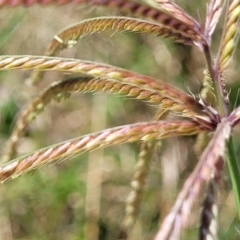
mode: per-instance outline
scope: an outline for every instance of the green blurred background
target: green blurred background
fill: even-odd
[[[0,239],[9,240],[92,240],[96,239],[107,240],[118,239],[120,222],[124,216],[124,204],[130,189],[130,183],[140,147],[136,144],[125,144],[77,156],[70,160],[47,166],[8,182],[0,186]],[[205,63],[203,55],[196,47],[186,46],[151,36],[123,33],[104,32],[89,36],[81,40],[76,47],[62,51],[60,57],[71,57],[112,64],[160,79],[180,88],[187,92],[200,93]],[[19,156],[49,145],[106,128],[138,122],[151,120],[157,108],[131,99],[103,94],[74,94],[70,99],[60,103],[52,102],[28,129],[25,136],[21,139],[18,149]],[[97,16],[123,15],[120,11],[91,6],[79,6],[74,5],[35,7],[0,8],[0,55],[41,55],[51,38],[63,28],[84,19]],[[196,164],[197,159],[193,151],[194,137],[171,138],[163,142],[163,149],[155,152],[147,182],[140,216],[129,239],[152,239],[164,217],[171,208],[179,190],[187,176]],[[16,117],[19,111],[47,86],[51,83],[70,76],[63,73],[48,72],[37,86],[30,86],[26,80],[31,75],[30,71],[13,70],[0,72],[0,146],[2,151],[10,134]],[[240,239],[240,226],[236,219],[236,209],[228,174],[226,169],[221,185],[218,198],[219,208],[219,239]],[[240,104],[237,95],[240,82],[238,76],[239,62],[234,60],[226,74],[229,83],[231,106]],[[204,23],[206,1],[175,1],[202,23]],[[197,205],[190,219],[190,228],[183,234],[183,239],[197,239],[197,233],[200,210]],[[213,39],[213,52],[217,50],[220,39],[222,18]],[[238,129],[235,140],[237,152],[239,152]],[[237,49],[235,59],[240,55]]]

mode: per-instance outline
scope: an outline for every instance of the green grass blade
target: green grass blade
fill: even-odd
[[[228,167],[230,175],[235,198],[237,207],[237,210],[239,218],[240,220],[240,176],[238,163],[236,157],[233,143],[232,138],[230,138],[227,144],[228,154],[228,159],[227,164],[228,162]]]

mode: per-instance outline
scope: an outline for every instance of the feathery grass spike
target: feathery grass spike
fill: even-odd
[[[161,31],[161,36],[170,38],[174,41],[189,44],[191,44],[193,40],[196,43],[203,41],[199,35],[200,34],[193,33],[193,31],[188,29],[193,27],[188,25],[187,29],[182,23],[177,21],[172,17],[157,9],[152,8],[148,6],[142,5],[138,3],[132,2],[126,2],[122,0],[109,0],[105,1],[93,1],[92,4],[97,4],[117,7],[117,8],[128,11],[132,12],[134,14],[139,15],[156,20],[156,21],[161,23],[163,25],[156,25],[153,30],[153,22],[151,27],[150,27],[151,23],[147,22],[149,26],[146,26],[146,22],[139,20],[146,27],[151,28],[154,34],[158,29],[158,36]],[[97,32],[95,31],[105,30],[100,28],[106,28],[106,30],[111,26],[114,31],[115,27],[118,30],[131,30],[125,28],[127,27],[129,28],[129,22],[126,27],[125,25],[113,23],[116,21],[117,17],[110,17],[106,18],[101,18],[86,20],[81,23],[71,27],[60,33],[56,35],[54,39],[48,46],[44,54],[45,55],[50,56],[54,55],[57,51],[59,47],[62,48],[70,47],[76,44],[76,39],[82,35],[82,37],[87,34],[91,32]],[[30,79],[33,84],[37,82],[39,78],[43,75],[37,71],[34,71]],[[138,25],[136,29],[135,27],[135,31],[143,27]],[[118,20],[124,21],[124,17],[119,17]],[[130,23],[131,28],[134,24]],[[146,34],[146,29],[144,29],[144,30]],[[136,18],[134,21],[137,22]],[[108,22],[106,26],[106,21]],[[130,31],[134,31],[133,29]]]
[[[238,24],[240,15],[240,0],[230,0],[229,3],[228,11],[227,15],[227,19],[224,32],[223,32],[221,44],[219,51],[220,49],[218,63],[218,71],[221,73],[227,68],[229,61],[231,58],[235,48],[237,46],[236,44],[238,37],[239,28]]]
[[[10,162],[4,166],[0,167],[0,181],[4,182],[6,180],[24,174],[24,173],[40,167],[48,163],[56,162],[58,160],[69,158],[85,152],[107,147],[117,144],[134,142],[139,141],[148,141],[154,139],[162,139],[168,137],[193,135],[202,131],[206,131],[205,128],[196,123],[187,121],[157,121],[153,122],[149,122],[129,125],[103,130],[102,132],[94,133],[60,143],[42,150],[39,150],[20,160],[17,159],[12,162]]]
[[[163,82],[157,80],[150,77],[139,74],[112,66],[93,62],[74,59],[60,58],[55,57],[33,56],[0,56],[0,70],[21,69],[30,70],[28,69],[48,70],[52,70],[87,74],[96,77],[102,77],[114,79],[121,82],[123,81],[135,84],[138,86],[146,87],[148,89],[159,91],[159,95],[160,94],[180,103],[184,103],[187,107],[203,114],[204,120],[211,122],[207,115],[202,112],[203,106],[193,98],[185,93]]]
[[[207,187],[206,194],[206,196],[203,203],[202,213],[201,217],[199,233],[199,240],[206,240],[210,239],[214,240],[218,239],[217,236],[217,223],[218,211],[216,202],[217,188],[218,183],[220,178],[220,174],[218,172],[217,175],[212,178],[209,183]]]
[[[186,37],[177,32],[166,27],[165,26],[138,19],[127,17],[99,17],[85,20],[73,25],[66,28],[58,33],[50,43],[44,53],[44,55],[51,56],[57,53],[58,50],[65,48],[70,47],[77,43],[78,39],[90,34],[101,31],[111,30],[116,31],[125,31],[141,33],[151,34],[165,38],[168,38],[176,42],[188,44],[191,44],[192,42],[191,38]]]
[[[206,21],[205,24],[205,36],[209,43],[211,42],[211,38],[214,31],[221,15],[223,8],[223,1],[221,0],[211,0],[207,7]]]
[[[94,18],[82,21],[76,24],[70,26],[61,31],[55,35],[53,40],[49,44],[45,50],[44,55],[48,56],[52,56],[56,54],[62,49],[71,47],[77,44],[77,40],[86,36],[90,34],[95,33],[101,31],[112,30],[135,32],[139,33],[152,34],[156,36],[160,36],[164,38],[168,38],[173,41],[186,44],[190,44],[193,43],[191,38],[186,37],[177,32],[175,32],[168,28],[162,25],[142,20],[126,17],[101,17],[97,18]],[[34,71],[30,78],[32,83],[35,84],[43,77],[43,72]]]
[[[179,20],[185,24],[191,27],[196,31],[200,33],[201,31],[201,27],[199,23],[182,9],[181,7],[174,3],[170,0],[152,0],[154,1],[162,8],[174,16],[174,18],[178,19]]]
[[[185,116],[196,115],[190,112],[188,113],[184,105],[181,105],[169,99],[165,98],[160,95],[155,91],[146,90],[145,88],[141,89],[141,88],[131,84],[127,83],[120,83],[113,80],[104,79],[88,77],[78,77],[80,78],[69,79],[59,82],[54,83],[48,88],[40,95],[36,98],[23,110],[21,114],[18,118],[14,128],[10,137],[8,141],[2,158],[2,162],[6,162],[13,158],[16,151],[16,147],[20,137],[24,134],[23,133],[31,121],[33,121],[39,113],[43,111],[43,110],[52,99],[59,101],[68,97],[71,93],[82,92],[105,92],[115,94],[119,94],[144,101],[153,104],[157,104],[160,108],[165,109],[169,111],[179,112],[179,116],[183,111],[182,115]]]
[[[138,3],[129,1],[119,0],[107,0],[105,1],[104,1],[106,6],[113,6],[118,8],[119,9],[128,11],[132,13],[133,14],[139,15],[143,17],[150,18],[162,24],[175,32],[179,32],[180,33],[184,36],[189,37],[197,42],[201,42],[201,43],[205,42],[205,40],[198,30],[196,26],[191,26],[182,21],[181,21],[177,18],[164,12],[159,9],[157,9]],[[100,6],[102,3],[101,1]]]
[[[209,71],[206,67],[203,72],[204,77],[203,79],[202,88],[200,93],[200,97],[206,102],[213,104],[215,101],[216,96],[214,95],[213,90],[214,90],[213,86],[213,82],[209,73]]]
[[[225,154],[226,141],[229,139],[231,132],[231,127],[227,119],[223,119],[221,123],[218,126],[214,135],[209,144],[202,154],[198,163],[194,170],[190,175],[186,181],[181,191],[178,196],[174,206],[169,214],[165,219],[155,239],[158,240],[175,239],[179,239],[180,234],[182,229],[187,226],[192,206],[195,200],[199,194],[203,184],[211,179],[212,174],[216,174],[218,170],[217,166],[224,156]]]
[[[154,149],[157,147],[162,147],[162,141],[149,141],[141,143],[141,148],[140,152],[138,156],[138,160],[135,168],[136,168],[133,178],[131,182],[131,191],[128,195],[125,206],[125,215],[122,222],[121,227],[121,232],[119,238],[127,237],[131,231],[134,223],[135,222],[140,210],[140,206],[144,189],[145,184],[150,168],[150,164],[152,160],[153,156]],[[165,120],[169,113],[169,111],[160,109],[155,114],[154,120]]]
[[[136,165],[136,169],[133,178],[131,182],[131,191],[128,195],[127,199],[126,200],[125,210],[125,214],[121,227],[122,235],[127,235],[129,234],[138,215],[140,210],[140,206],[144,189],[146,178],[148,175],[150,169],[150,165],[152,158],[153,152],[156,145],[155,141],[150,141],[146,142],[141,143],[141,149],[138,157],[138,161]]]
[[[77,4],[81,4],[85,3],[86,4],[102,6],[109,7],[114,7],[120,10],[126,11],[132,13],[130,14],[141,16],[141,17],[150,18],[163,24],[165,23],[169,26],[176,26],[181,25],[182,33],[193,33],[193,35],[197,35],[191,28],[193,27],[199,29],[199,24],[193,19],[185,13],[184,17],[186,23],[180,22],[172,16],[170,16],[162,11],[140,3],[132,1],[120,0],[77,0],[73,2]],[[65,1],[57,0],[53,0],[55,1],[49,0],[40,1],[34,0],[0,0],[0,6],[15,6],[24,5],[30,6],[34,4],[46,5],[51,4],[61,5],[64,4],[72,3],[72,0],[63,0]],[[182,9],[169,1],[164,2],[170,2],[172,6],[175,6],[176,10],[181,17],[181,11]],[[168,7],[170,12],[173,7]],[[198,35],[197,40],[202,39]]]
[[[139,16],[152,19],[158,22],[172,30],[173,32],[177,32],[181,33],[185,37],[193,39],[197,42],[205,42],[205,41],[199,32],[200,31],[196,31],[196,27],[190,26],[179,20],[173,16],[167,14],[159,9],[155,9],[151,7],[135,2],[123,0],[88,0],[84,1],[79,0],[75,3],[88,3],[93,5],[97,5],[109,7],[114,7],[120,10],[126,11]],[[0,6],[6,4],[11,5],[11,1],[7,1],[2,3],[0,1]],[[19,5],[23,4],[23,2],[15,0],[14,5]],[[24,3],[25,4],[30,5],[36,2],[32,1],[34,2]],[[48,4],[48,0],[40,3],[43,4]],[[70,0],[66,0],[64,3],[72,2]],[[56,5],[61,2],[55,1]]]
[[[235,125],[239,124],[240,120],[240,107],[237,108],[230,114],[228,118],[231,125],[232,126],[234,127]]]

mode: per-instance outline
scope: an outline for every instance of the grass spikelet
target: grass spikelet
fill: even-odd
[[[221,73],[226,69],[236,46],[236,42],[238,38],[238,24],[240,13],[240,1],[238,0],[230,0],[229,3],[228,11],[227,15],[227,19],[224,32],[223,33],[222,38],[219,55],[218,62],[218,71]]]
[[[224,119],[221,124],[219,124],[214,136],[200,158],[198,163],[194,170],[185,182],[185,183],[179,195],[178,196],[174,206],[168,216],[164,220],[160,229],[155,239],[157,240],[174,239],[179,239],[180,234],[182,229],[187,226],[190,211],[195,200],[199,194],[203,184],[211,179],[212,174],[215,174],[218,169],[217,165],[220,157],[224,157],[225,153],[226,140],[228,140],[231,132],[231,128],[227,120],[228,119]]]
[[[200,114],[198,114],[200,119],[211,125],[213,120],[211,118],[211,114],[206,107],[206,112],[203,112],[203,106],[196,100],[192,97],[177,89],[165,83],[150,77],[139,74],[112,66],[93,62],[74,59],[61,58],[55,57],[31,56],[0,56],[0,70],[21,69],[30,70],[28,69],[47,70],[51,70],[85,74],[90,75],[94,77],[101,77],[113,79],[122,82],[122,81],[132,83],[138,86],[146,87],[146,88],[158,91],[161,95],[173,100],[179,103],[183,104],[191,110],[195,111]]]
[[[162,147],[162,142],[151,141],[147,142],[143,142],[141,145],[141,149],[139,154],[135,172],[133,178],[131,182],[131,187],[132,189],[127,198],[125,208],[125,214],[124,218],[122,222],[121,229],[120,238],[127,238],[135,222],[140,210],[140,206],[144,189],[145,183],[150,169],[150,165],[153,155],[154,149],[157,147]],[[165,120],[169,113],[169,110],[163,110],[159,109],[155,115],[154,120]]]
[[[131,191],[128,196],[126,200],[125,213],[125,215],[121,225],[121,236],[128,236],[138,215],[139,214],[141,201],[147,175],[148,175],[153,153],[155,147],[155,143],[154,141],[150,141],[148,142],[143,142],[141,145],[141,149],[138,157],[138,161],[136,165],[136,169],[133,178],[131,182]]]
[[[184,9],[177,5],[174,0],[77,0],[73,2],[79,6],[71,16],[65,11],[60,10],[61,16],[53,10],[52,17],[56,24],[67,23],[70,17],[77,23],[63,29],[54,36],[51,29],[55,24],[48,25],[43,37],[40,21],[36,37],[53,38],[44,52],[45,56],[19,55],[0,56],[0,71],[19,70],[35,70],[33,78],[47,71],[55,71],[72,75],[69,79],[57,82],[53,79],[44,79],[39,88],[48,80],[54,80],[44,90],[27,105],[19,115],[11,136],[11,123],[16,111],[26,97],[35,93],[18,83],[19,91],[10,85],[10,89],[21,94],[13,97],[8,88],[9,82],[1,88],[2,100],[0,107],[1,141],[9,138],[0,167],[0,182],[4,182],[49,164],[53,165],[61,161],[70,159],[87,152],[86,157],[90,163],[87,171],[80,175],[75,165],[67,169],[67,162],[54,166],[45,174],[31,176],[31,181],[12,190],[11,185],[0,200],[13,216],[0,216],[0,232],[5,232],[5,223],[9,224],[8,235],[15,239],[23,236],[24,226],[17,220],[22,218],[30,202],[15,200],[15,189],[22,193],[22,187],[32,184],[27,193],[31,197],[36,189],[40,189],[46,199],[51,201],[52,185],[57,172],[61,181],[56,186],[65,192],[61,196],[66,207],[63,214],[51,214],[51,227],[39,226],[33,218],[25,224],[31,229],[34,225],[34,235],[38,236],[35,226],[40,227],[40,232],[49,231],[54,239],[68,239],[76,235],[89,240],[104,239],[141,239],[143,234],[145,239],[152,239],[160,219],[163,223],[155,238],[157,240],[179,240],[183,231],[195,222],[196,216],[192,211],[196,198],[198,203],[202,198],[199,231],[193,230],[200,240],[215,240],[222,235],[221,230],[217,233],[216,193],[226,159],[236,202],[236,208],[240,219],[240,174],[234,146],[240,142],[232,139],[231,132],[235,133],[234,128],[240,121],[240,106],[231,111],[229,102],[225,72],[236,48],[239,33],[240,0],[227,0],[224,28],[216,57],[211,54],[216,50],[212,37],[224,8],[225,0],[208,0],[206,18],[198,21],[183,10],[195,5],[185,3]],[[148,106],[135,104],[132,100],[122,106],[122,98],[109,101],[100,94],[93,98],[81,99],[76,105],[83,107],[80,119],[77,107],[73,104],[73,111],[62,119],[60,110],[54,111],[54,127],[45,135],[37,135],[39,142],[47,142],[48,134],[55,138],[63,134],[70,135],[74,133],[79,123],[91,128],[92,133],[52,145],[46,144],[46,147],[12,160],[16,154],[18,142],[29,124],[47,107],[52,100],[61,101],[76,93],[88,93],[116,94],[136,100],[146,102]],[[72,47],[85,36],[105,30],[117,32],[129,32],[159,36],[173,41],[173,43],[142,37],[133,41],[129,36],[119,36],[116,43],[126,40],[126,44],[115,53],[108,55],[108,51],[116,47],[114,41],[108,49],[108,43],[117,39],[100,41],[96,37],[90,41],[97,41],[83,49],[82,55],[95,56],[102,61],[121,61],[131,69],[139,69],[143,72],[149,72],[168,80],[189,89],[188,94],[167,82],[110,65],[78,59],[54,57],[61,49]],[[23,39],[31,40],[35,29],[29,34],[26,28],[17,23],[31,15],[31,22],[27,27],[33,27],[39,17],[44,24],[48,19],[40,17],[41,11],[34,9],[35,16],[20,11],[21,18],[17,17],[3,23],[3,39],[2,50],[18,52],[18,46],[24,46],[22,50],[38,48],[41,41],[23,43]],[[120,144],[136,142],[141,144],[140,152],[132,181],[125,183],[135,162],[129,159],[135,155],[135,146],[127,148],[122,155],[115,148],[111,149],[108,156],[103,151],[88,152]],[[153,175],[148,174],[152,157],[157,143],[162,144],[162,139],[183,136],[178,145],[173,138],[168,143],[162,164],[154,160]],[[45,5],[74,4],[69,0],[40,1],[32,0],[0,0],[0,6],[29,6],[34,4]],[[110,16],[111,12],[105,12],[109,16],[93,17],[95,6],[113,8],[113,13],[124,14],[120,16]],[[189,78],[189,73],[198,73],[203,66],[207,66],[203,74],[203,86],[199,94],[199,86],[193,86],[194,81],[199,75]],[[125,217],[121,207],[111,208],[117,202],[124,203],[130,186],[131,190],[127,199]],[[149,188],[157,190],[144,197],[144,184],[149,176]],[[130,124],[107,128],[107,123],[113,124],[117,117],[117,122],[129,120]],[[36,180],[42,185],[42,175],[50,188],[48,194],[42,187],[36,187]],[[38,213],[50,213],[54,209],[41,207],[30,209]],[[149,211],[141,212],[141,202],[147,196]],[[150,122],[147,114],[153,114],[148,110],[149,105],[156,109],[155,118]],[[35,142],[29,137],[22,149],[24,151]],[[234,71],[230,71],[234,88],[240,84],[234,82],[237,75]],[[148,47],[142,47],[142,43],[147,43],[153,51],[153,60]],[[86,19],[81,18],[90,11],[92,18]],[[7,43],[10,33],[17,37]],[[185,181],[179,179],[191,170]],[[85,226],[83,231],[79,233],[79,223]],[[8,18],[8,12],[3,9],[3,18]],[[205,15],[202,10],[196,9],[199,16]],[[86,186],[79,187],[79,181],[86,182]],[[156,198],[159,195],[164,196],[160,203]],[[77,10],[82,10],[79,23]],[[16,202],[12,203],[8,194],[12,195]],[[237,94],[235,107],[240,104]],[[3,78],[13,75],[1,73]],[[74,212],[85,212],[85,217]],[[77,186],[76,190],[71,190],[70,185]],[[198,46],[201,51],[189,48]],[[75,163],[81,168],[85,163]],[[26,73],[21,73],[17,77],[22,78]],[[197,158],[196,167],[191,163]],[[125,16],[141,16],[141,19]],[[183,182],[181,191],[178,182]],[[177,153],[172,147],[179,147]],[[25,177],[17,181],[27,181]],[[32,206],[40,205],[33,201]],[[163,180],[157,181],[162,174]],[[89,8],[83,8],[79,5],[85,5]],[[131,56],[125,56],[128,50]],[[105,164],[105,157],[110,161]],[[123,219],[122,226],[118,219]],[[53,235],[57,226],[57,234]],[[236,96],[231,95],[230,101]],[[192,150],[194,140],[196,144]],[[100,13],[97,9],[96,16]]]
[[[54,36],[54,38],[48,45],[45,51],[44,50],[44,55],[48,56],[52,56],[56,54],[61,50],[65,48],[73,47],[77,42],[79,38],[82,38],[90,34],[102,31],[110,30],[117,31],[125,31],[138,33],[151,34],[155,36],[159,36],[165,38],[167,38],[175,42],[187,44],[191,44],[193,43],[192,39],[181,35],[181,33],[175,32],[168,28],[162,25],[142,20],[126,17],[101,17],[97,18],[94,18],[82,21],[76,24],[70,26],[64,29]],[[39,79],[43,77],[43,73],[42,75],[41,72],[35,71],[30,78],[32,83],[35,84],[37,83]]]
[[[201,98],[205,101],[210,103],[214,103],[215,101],[216,100],[212,98],[215,98],[213,91],[213,83],[208,70],[206,67],[203,72],[204,76],[203,80],[203,84],[202,89],[200,93]]]
[[[50,0],[41,1],[33,0],[25,0],[27,1],[19,0],[1,0],[0,3],[0,7],[8,6],[9,7],[26,6],[32,6],[34,4],[49,5],[54,3],[58,5],[62,5],[62,4],[70,2],[71,1],[67,1],[57,0],[54,1]],[[78,0],[78,3],[85,3],[89,0]]]
[[[211,0],[207,7],[206,21],[205,24],[205,36],[209,43],[210,45],[211,41],[211,38],[214,31],[221,15],[223,9],[223,5],[222,0]]]
[[[206,196],[203,203],[201,221],[200,220],[199,239],[202,240],[210,240],[210,239],[214,240],[218,239],[217,236],[217,221],[218,211],[216,202],[217,192],[217,187],[220,175],[218,171],[217,175],[212,178],[209,183],[207,187]],[[219,160],[220,164],[224,162],[220,160]]]
[[[240,107],[237,108],[230,114],[228,118],[231,125],[232,126],[234,127],[235,126],[240,122]]]
[[[101,31],[111,30],[116,31],[124,31],[140,33],[151,34],[165,38],[168,38],[176,42],[188,44],[191,44],[192,42],[191,38],[185,37],[180,34],[175,32],[168,28],[162,25],[128,17],[99,17],[85,20],[73,25],[66,28],[59,32],[49,44],[46,50],[45,49],[44,55],[51,56],[57,53],[60,49],[71,47],[76,44],[78,39],[90,34]]]
[[[200,131],[206,131],[206,129],[194,122],[180,121],[171,122],[161,121],[154,122],[150,122],[128,125],[104,130],[104,131],[87,135],[52,146],[42,150],[37,151],[30,155],[20,160],[16,160],[0,168],[0,179],[2,182],[12,177],[21,175],[24,173],[40,167],[48,163],[54,162],[60,159],[65,159],[82,153],[88,151],[92,151],[96,149],[103,148],[117,144],[141,141],[148,141],[154,139],[159,139],[176,136],[185,135],[183,136],[193,135]]]
[[[181,7],[174,3],[170,0],[154,0],[160,7],[168,12],[177,19],[179,20],[185,24],[191,27],[196,31],[200,33],[201,31],[201,27],[199,23],[183,10]]]
[[[171,15],[167,14],[159,9],[152,8],[152,7],[141,4],[135,2],[119,0],[106,0],[105,5],[117,7],[119,9],[128,11],[135,15],[139,15],[146,18],[150,18],[158,22],[172,30],[174,32],[178,32],[185,36],[195,40],[197,42],[203,43],[205,40],[198,30],[193,27],[188,25]],[[180,11],[180,9],[177,10]]]
[[[143,88],[127,83],[121,83],[110,80],[88,77],[81,77],[77,78],[74,78],[59,82],[55,82],[40,95],[31,102],[22,112],[18,119],[11,135],[8,142],[2,158],[2,162],[6,162],[13,158],[16,151],[17,142],[22,135],[25,130],[32,120],[34,120],[37,116],[49,103],[52,99],[59,101],[65,99],[69,97],[71,93],[82,92],[104,92],[114,94],[119,94],[144,101],[152,104],[156,104],[161,108],[175,111],[179,111],[179,114],[184,111],[183,116],[187,114],[184,106],[163,97],[154,91],[147,90]]]

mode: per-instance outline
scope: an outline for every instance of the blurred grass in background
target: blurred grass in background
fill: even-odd
[[[117,239],[119,232],[119,226],[124,215],[124,202],[130,190],[130,182],[133,175],[139,149],[139,144],[124,144],[75,157],[71,160],[48,166],[1,185],[0,194],[0,239],[9,240],[72,240]],[[107,63],[158,78],[174,85],[190,93],[199,94],[201,87],[202,73],[205,66],[204,58],[197,48],[174,44],[167,40],[141,35],[126,33],[103,32],[81,39],[76,47],[61,52],[60,56],[77,58]],[[111,127],[137,122],[151,120],[157,108],[134,100],[102,94],[74,94],[70,99],[60,103],[51,103],[29,128],[18,149],[20,155],[28,153],[40,148],[78,136]],[[50,6],[46,7],[34,6],[30,8],[0,9],[0,54],[29,55],[41,55],[48,43],[57,32],[69,25],[90,17],[123,14],[115,10],[85,6],[66,5],[66,6]],[[136,223],[130,239],[152,239],[157,230],[161,220],[169,211],[180,188],[189,172],[196,164],[196,157],[193,152],[194,136],[164,141],[161,156],[159,150],[155,153],[147,183],[139,219]],[[48,72],[37,86],[30,86],[26,81],[31,72],[16,70],[0,72],[0,132],[1,150],[9,135],[18,112],[49,84],[69,77],[69,75],[55,72]],[[235,220],[236,214],[234,198],[230,190],[230,185],[227,172],[222,182],[219,197],[220,206],[219,239],[240,239],[238,231],[240,227]],[[236,99],[240,82],[238,76],[239,62],[232,61],[232,70],[227,72],[227,78],[230,84],[231,92],[230,97],[231,103],[239,105],[239,99]],[[176,1],[196,18],[204,19],[206,1]],[[200,212],[197,207],[191,219],[192,224],[182,239],[197,239],[197,226]],[[218,27],[214,37],[215,43],[212,49],[217,49],[222,26]],[[235,143],[239,147],[239,139]],[[239,56],[239,49],[235,55]]]

